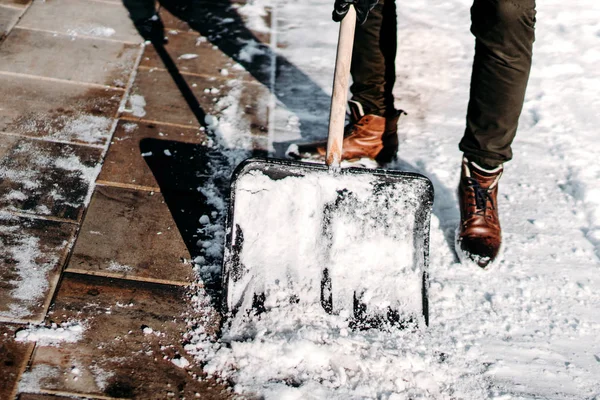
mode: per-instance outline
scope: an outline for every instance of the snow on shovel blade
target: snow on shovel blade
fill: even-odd
[[[238,166],[232,180],[227,237],[223,269],[224,307],[230,317],[240,315],[247,317],[267,312],[275,307],[297,307],[319,304],[321,312],[346,317],[354,327],[361,329],[386,325],[402,325],[407,322],[428,322],[427,297],[427,277],[430,215],[434,191],[429,180],[422,175],[404,172],[350,168],[333,172],[327,166],[283,160],[250,159]]]

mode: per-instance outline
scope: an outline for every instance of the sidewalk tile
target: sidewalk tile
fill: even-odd
[[[48,394],[23,393],[18,396],[18,400],[90,400],[83,397],[76,396],[78,397],[71,396],[65,397],[67,396],[60,396]]]
[[[67,83],[0,74],[0,98],[10,98],[11,102],[3,102],[0,112],[0,132],[14,133],[28,136],[102,146],[106,144],[110,136],[113,122],[123,95],[123,90],[97,88]]]
[[[0,324],[0,374],[3,376],[0,380],[0,399],[13,399],[16,391],[16,386],[19,379],[21,372],[29,361],[30,356],[33,349],[33,344],[22,343],[18,343],[14,341],[15,334],[19,326],[10,324]]]
[[[0,135],[0,210],[22,212],[44,216],[50,216],[79,221],[88,200],[88,193],[100,169],[102,150],[94,148],[28,139],[14,136]]]
[[[226,1],[220,0],[198,0],[192,3],[192,8],[189,7],[179,15],[174,9],[173,11],[180,16],[176,16],[163,6],[159,10],[159,14],[164,25],[167,30],[172,30],[187,31],[192,29],[187,21],[191,20],[192,25],[194,25],[194,20],[199,20],[203,22],[202,17],[207,13],[219,8],[220,10],[227,9],[236,15],[240,15],[235,10],[249,1],[245,0]],[[220,14],[225,14],[222,10]]]
[[[221,117],[227,113],[226,118],[229,122],[235,122],[234,127],[230,123],[223,127],[229,129],[223,134],[249,134],[266,135],[268,123],[268,105],[270,98],[269,92],[265,87],[234,80],[227,81],[222,79],[193,76],[186,76],[185,80],[200,106],[205,114]],[[132,89],[132,95],[128,101],[128,105],[133,112],[127,112],[125,115],[143,118],[154,121],[193,126],[201,125],[167,71],[140,69]],[[144,109],[136,109],[135,104],[145,104]]]
[[[15,8],[7,7],[0,5],[0,43],[2,41],[9,32],[9,31],[16,22],[23,12],[23,11]]]
[[[190,27],[188,23],[175,16],[164,7],[159,8],[159,13],[161,20],[162,20],[166,30],[175,30],[183,32],[193,31],[191,27]]]
[[[229,398],[225,387],[217,385],[213,380],[197,380],[194,376],[202,376],[202,371],[185,352],[181,343],[186,324],[183,316],[187,309],[185,289],[179,287],[127,281],[66,273],[47,322],[80,321],[85,327],[81,339],[74,343],[63,343],[60,347],[38,346],[33,357],[31,370],[24,374],[20,387],[23,392],[32,392],[28,388],[36,387],[42,390],[51,390],[74,394],[146,399],[186,398],[219,399]],[[179,356],[193,363],[186,368],[180,368],[170,361]],[[209,324],[216,324],[215,319],[209,315],[204,315]]]
[[[26,7],[33,1],[31,0],[0,0],[0,5],[5,5],[15,7],[25,8]]]
[[[73,0],[47,0],[34,2],[19,23],[19,27],[35,29],[66,34],[75,36],[82,35],[136,43],[141,43],[142,39],[137,32],[125,8],[122,3],[111,4],[106,2]]]
[[[125,87],[133,68],[137,55],[140,50],[138,45],[96,39],[64,36],[51,33],[15,28],[0,48],[0,70],[4,71],[111,86],[121,88]]]
[[[38,323],[43,320],[58,281],[69,250],[76,233],[76,225],[40,219],[32,219],[0,213],[0,247],[2,251],[0,255],[0,320],[5,321],[31,322]]]
[[[165,47],[181,72],[210,76],[220,76],[230,79],[240,79],[257,83],[256,79],[247,71],[232,59],[216,48],[202,36],[192,33],[186,33],[172,34],[168,33],[169,42]],[[152,68],[166,68],[152,45],[146,45],[140,66]]]
[[[66,270],[109,276],[115,276],[131,279],[168,281],[185,285],[191,283],[194,277],[190,262],[190,254],[186,247],[178,228],[161,193],[140,191],[111,187],[98,186],[93,196],[68,266]]]
[[[146,161],[149,153],[141,150],[142,142],[155,141],[164,144],[163,155],[166,149],[176,157],[178,156],[168,143],[172,142],[181,143],[180,148],[187,144],[201,144],[206,142],[207,137],[201,130],[197,129],[182,128],[168,125],[159,125],[151,123],[142,123],[120,120],[118,124],[111,144],[98,179],[100,181],[128,185],[133,185],[156,189],[160,188]],[[188,157],[194,157],[193,153]]]
[[[192,33],[200,36],[199,42],[209,46],[217,46],[222,51],[228,53],[230,58],[237,57],[245,45],[257,42],[269,47],[271,40],[272,15],[270,9],[265,9],[265,15],[259,19],[255,14],[257,8],[252,11],[253,18],[249,19],[242,10],[244,5],[237,3],[233,5],[217,1],[213,2],[196,2],[197,7],[180,14],[180,18],[170,13],[165,8],[161,8],[160,13],[170,42],[179,33]]]

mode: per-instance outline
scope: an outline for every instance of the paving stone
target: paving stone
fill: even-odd
[[[271,12],[265,8],[265,14],[262,18],[258,18],[254,15],[250,19],[245,16],[246,12],[242,4],[222,3],[206,3],[193,2],[191,6],[186,8],[184,12],[171,11],[187,23],[183,26],[181,21],[167,15],[165,19],[167,25],[173,23],[175,28],[187,31],[195,31],[201,35],[201,40],[207,40],[206,46],[213,46],[213,49],[221,52],[223,56],[234,61],[233,69],[247,70],[255,80],[268,87],[272,84],[272,76],[275,54],[270,47],[271,35]],[[185,63],[179,63],[184,67],[190,67],[191,60],[185,60]],[[194,62],[203,62],[209,59],[200,58]],[[210,62],[205,68],[213,68]]]
[[[147,158],[153,156],[155,152],[164,156],[160,161],[162,170],[172,169],[174,162],[185,156],[189,161],[190,166],[197,164],[197,157],[194,153],[197,147],[192,144],[201,145],[207,142],[207,137],[201,130],[165,125],[120,120],[118,124],[101,171],[98,181],[104,183],[139,186],[159,190],[159,186],[152,172],[147,163]],[[153,142],[153,148],[142,152],[141,147]],[[173,171],[173,175],[180,175],[181,171]],[[173,156],[165,156],[166,151]]]
[[[66,273],[47,323],[78,320],[85,326],[81,339],[74,343],[62,343],[60,347],[38,346],[33,357],[31,370],[24,374],[20,387],[23,392],[33,392],[27,388],[39,388],[36,392],[49,390],[74,394],[146,399],[184,398],[221,399],[231,398],[226,388],[208,379],[200,381],[193,376],[202,376],[202,369],[193,363],[185,368],[178,368],[171,360],[180,356],[192,362],[192,357],[186,354],[181,343],[182,334],[187,329],[183,315],[186,311],[185,290],[181,287],[127,281]],[[215,316],[205,315],[208,330],[217,323]]]
[[[161,7],[159,10],[160,17],[163,22],[166,31],[173,30],[182,31],[180,32],[194,31],[187,22],[175,16],[164,7]]]
[[[209,76],[222,76],[228,79],[239,79],[259,83],[254,77],[240,65],[217,48],[216,48],[204,37],[194,33],[166,33],[169,40],[165,47],[167,51],[179,69],[180,72],[197,74]],[[159,68],[164,69],[165,65],[152,45],[146,45],[140,65],[149,68]]]
[[[73,396],[69,395],[68,397],[64,396],[60,396],[48,394],[23,393],[18,396],[18,400],[87,400],[87,398],[77,396]]]
[[[90,188],[99,172],[102,153],[101,149],[35,140],[13,136],[0,135],[0,210],[22,212],[44,216],[51,216],[76,221],[80,220],[90,192]]]
[[[111,3],[96,1],[64,0],[47,0],[34,2],[18,25],[23,28],[30,28],[72,35],[83,35],[136,43],[141,43],[142,39],[137,32],[125,8],[122,3]]]
[[[14,7],[22,8],[26,8],[32,1],[33,0],[0,0],[0,5],[4,5]]]
[[[0,43],[4,39],[23,12],[22,10],[10,7],[7,7],[0,5]]]
[[[107,89],[18,76],[0,74],[0,98],[11,99],[11,102],[3,102],[0,111],[0,132],[5,132],[63,141],[101,146],[105,145],[110,136],[113,122],[123,95],[123,91],[116,89]]]
[[[138,45],[89,38],[71,37],[45,32],[15,28],[0,48],[0,71],[6,71],[74,81],[98,84],[124,88],[127,83],[138,53],[140,50]]]
[[[192,20],[192,24],[194,24],[193,20],[202,18],[202,14],[210,10],[214,10],[215,8],[228,9],[230,13],[235,12],[237,19],[240,14],[234,11],[240,7],[248,2],[245,0],[227,1],[217,0],[197,0],[193,2],[187,2],[188,7],[181,11],[177,11],[176,5],[170,6],[170,2],[163,2],[162,6],[159,10],[159,14],[164,25],[167,30],[172,30],[187,31],[192,30],[187,21]],[[270,10],[269,6],[264,8]],[[267,16],[270,18],[270,14]]]
[[[200,111],[194,103],[192,109],[167,71],[140,69],[132,89],[132,94],[128,101],[128,110],[123,114],[130,118],[137,117],[154,121],[185,125],[198,127],[206,123],[206,114],[222,118],[227,122],[221,124],[218,131],[223,135],[233,136],[241,134],[266,135],[268,123],[268,106],[270,97],[268,90],[264,87],[235,80],[228,80],[195,76],[186,76],[185,81],[193,97],[190,101],[199,103]],[[139,108],[140,103],[144,105],[143,109]],[[191,110],[196,109],[196,114]]]
[[[13,399],[16,392],[16,386],[21,374],[29,360],[33,348],[33,344],[23,343],[19,343],[14,340],[15,333],[21,326],[1,323],[0,326],[0,373],[2,377],[0,380],[0,399]]]
[[[143,280],[166,281],[184,285],[193,282],[194,276],[190,262],[190,254],[162,194],[158,193],[110,187],[98,186],[93,196],[67,269],[71,271]],[[200,228],[199,218],[192,222]]]
[[[251,37],[257,38],[260,42],[268,44],[270,40],[271,12],[269,7],[264,7],[264,13],[259,20],[256,15],[257,7],[250,10],[251,18],[247,17],[245,6],[246,1],[231,1],[205,0],[201,1],[187,2],[184,8],[178,7],[174,1],[171,6],[170,2],[165,2],[159,11],[166,29],[175,29],[185,31],[190,29],[198,32],[205,36],[213,35],[228,39],[236,37],[246,40]]]
[[[0,255],[0,320],[18,322],[41,322],[45,315],[58,281],[76,232],[76,225],[40,219],[31,219],[12,215],[5,213],[0,213],[0,247],[2,251]]]

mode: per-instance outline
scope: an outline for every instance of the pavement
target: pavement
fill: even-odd
[[[169,39],[166,56],[142,42],[121,0],[0,0],[0,249],[0,399],[91,399],[134,398],[147,399],[182,398],[223,399],[232,397],[229,385],[205,376],[198,365],[183,366],[179,359],[193,360],[183,347],[182,338],[191,323],[204,325],[207,332],[218,330],[218,320],[191,308],[196,277],[191,260],[199,254],[198,218],[210,211],[196,187],[210,177],[207,133],[202,118],[206,112],[217,117],[227,111],[218,105],[231,89],[230,79],[243,81],[240,97],[249,129],[243,134],[250,151],[268,151],[269,95],[264,83],[272,73],[263,65],[260,73],[234,67],[237,52],[203,26],[180,19],[161,9]],[[17,332],[45,327],[57,329],[73,320],[84,326],[80,337],[73,342],[49,343],[16,340]],[[224,16],[239,5],[218,1],[201,1],[208,15]],[[270,47],[270,34],[258,31],[255,37]],[[263,20],[270,27],[270,14]],[[242,36],[253,32],[243,28]]]

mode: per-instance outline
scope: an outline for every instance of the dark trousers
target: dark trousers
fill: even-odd
[[[511,144],[515,136],[522,108],[531,66],[535,19],[535,0],[475,0],[471,9],[471,31],[475,37],[475,53],[471,79],[470,98],[467,111],[466,129],[459,147],[468,158],[484,166],[495,167],[512,158]],[[351,71],[353,79],[351,89],[353,100],[360,101],[368,114],[385,115],[393,111],[392,89],[395,81],[396,31],[396,7],[393,0],[381,0],[369,16],[366,23],[357,27]]]

